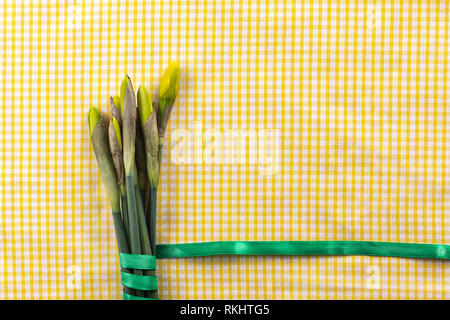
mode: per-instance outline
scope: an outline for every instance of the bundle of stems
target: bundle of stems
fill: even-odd
[[[110,97],[111,116],[109,120],[94,107],[90,108],[88,117],[90,136],[102,178],[111,206],[118,248],[119,252],[143,255],[156,255],[156,235],[157,193],[164,136],[172,108],[179,90],[180,76],[180,68],[178,62],[172,62],[165,71],[160,81],[159,94],[158,100],[154,101],[148,90],[144,86],[140,86],[136,96],[130,78],[126,75],[120,86],[120,95]],[[140,297],[157,298],[157,291],[134,290],[130,288],[124,288],[126,293]],[[153,270],[126,270],[141,275],[155,275]]]

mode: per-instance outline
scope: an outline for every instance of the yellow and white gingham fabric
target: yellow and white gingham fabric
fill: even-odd
[[[92,104],[107,113],[109,95],[117,94],[121,78],[127,72],[135,83],[156,89],[161,74],[170,60],[179,60],[182,68],[180,97],[171,116],[163,157],[163,166],[159,196],[158,239],[161,244],[223,240],[362,240],[450,244],[449,161],[449,3],[445,1],[285,1],[273,2],[168,0],[164,1],[30,1],[4,0],[0,5],[1,132],[0,183],[0,299],[121,299],[121,289],[115,239],[109,207],[89,140],[86,112]],[[348,256],[344,257],[217,257],[163,260],[158,262],[160,297],[164,299],[184,298],[279,299],[450,299],[450,262],[437,260]],[[171,132],[177,129],[191,130],[197,121],[206,129],[277,129],[280,133],[280,171],[273,175],[262,175],[251,165],[175,165],[171,156]]]

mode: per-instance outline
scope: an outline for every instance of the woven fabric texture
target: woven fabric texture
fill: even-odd
[[[169,62],[178,59],[182,69],[180,93],[167,129],[159,191],[158,243],[175,243],[236,240],[355,240],[450,244],[449,143],[449,5],[448,1],[240,1],[202,1],[180,0],[156,1],[48,1],[4,0],[0,5],[0,83],[0,299],[121,299],[121,291],[118,258],[110,208],[89,140],[87,114],[90,105],[108,113],[108,97],[118,93],[120,80],[128,73],[136,86],[140,84],[157,91],[160,76]],[[402,299],[450,299],[450,261],[365,257],[223,257],[159,260],[157,265],[160,299]],[[245,156],[224,152],[234,135],[246,138],[235,143]]]

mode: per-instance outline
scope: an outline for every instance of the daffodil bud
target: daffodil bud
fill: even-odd
[[[94,129],[101,117],[100,113],[98,111],[95,107],[91,107],[88,114],[88,119],[90,136],[92,137],[92,136]]]
[[[179,91],[180,83],[180,68],[179,63],[175,61],[170,64],[165,71],[162,78],[160,83],[159,94],[158,124],[159,132],[159,136],[163,138],[165,131],[170,114],[177,95]]]
[[[120,110],[120,98],[118,102],[116,98],[110,97],[109,100],[109,102],[111,110],[111,117],[112,117],[116,118],[117,122],[118,122],[120,127],[122,126],[122,113]]]
[[[119,110],[120,114],[122,114],[122,108],[121,101],[120,97],[116,95],[116,96],[113,97],[113,102],[116,108]]]
[[[121,153],[123,148],[122,144],[121,129],[118,121],[115,117],[111,117],[113,118],[111,119],[115,135],[116,138],[118,142],[120,149]]]
[[[153,112],[153,108],[150,95],[148,91],[144,86],[140,86],[137,93],[137,104],[139,119],[136,130],[136,163],[138,171],[138,176],[139,186],[142,190],[145,186],[147,179],[147,166],[145,146],[145,138],[143,130],[145,123],[150,116]]]
[[[117,213],[120,209],[120,197],[118,185],[118,181],[111,154],[108,141],[108,135],[106,121],[95,108],[91,108],[89,111],[88,119],[92,144],[96,157],[104,185],[109,199],[111,203],[112,210]]]
[[[144,138],[140,121],[137,118],[136,125],[136,132],[135,157],[136,161],[135,162],[137,169],[138,173],[137,178],[138,176],[139,188],[144,189],[147,181],[146,177],[147,175],[146,160],[145,149]]]
[[[139,117],[141,122],[141,126],[144,144],[143,145],[145,152],[145,158],[146,164],[145,166],[150,183],[152,187],[157,187],[159,172],[159,166],[157,157],[158,145],[159,140],[158,135],[157,118],[152,105],[152,100],[148,91],[145,87],[141,86],[138,91],[137,98],[137,102]]]
[[[127,76],[122,84],[126,82],[126,90],[124,95],[122,120],[123,124],[123,154],[125,170],[126,175],[132,174],[132,170],[134,165],[135,157],[135,148],[136,126],[136,118],[137,114],[136,107],[136,101],[134,92],[131,80]]]
[[[128,76],[126,76],[122,81],[120,87],[119,103],[120,103],[121,112],[123,112],[124,104],[125,95],[127,90],[128,82]]]
[[[126,194],[125,177],[124,167],[123,163],[122,146],[122,141],[120,127],[117,119],[113,116],[110,121],[108,130],[109,140],[110,149],[115,169],[117,175],[121,193],[122,195]]]
[[[140,86],[137,93],[137,104],[139,116],[142,126],[144,125],[144,124],[153,112],[153,108],[151,95],[148,91],[144,86]]]

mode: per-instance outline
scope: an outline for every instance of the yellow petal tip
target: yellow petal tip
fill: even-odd
[[[95,128],[95,127],[99,120],[101,116],[97,109],[95,107],[91,107],[89,110],[88,119],[89,125],[89,129],[91,138]]]
[[[142,124],[143,125],[151,115],[153,112],[152,98],[149,92],[145,87],[141,85],[138,90],[137,95],[137,104],[139,116],[140,119]]]

